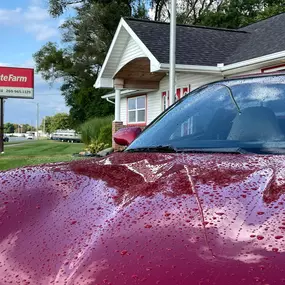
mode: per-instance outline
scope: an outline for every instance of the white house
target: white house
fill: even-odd
[[[113,132],[125,125],[146,126],[164,110],[168,107],[169,34],[170,28],[168,23],[157,22],[145,20],[129,19],[121,19],[98,78],[95,84],[95,88],[114,88],[115,92],[101,97],[115,103],[115,120],[113,124]],[[236,30],[186,25],[177,25],[176,70],[176,97],[178,98],[204,84],[225,78],[229,78],[246,74],[251,74],[271,72],[277,72],[285,69],[285,13],[284,13]]]

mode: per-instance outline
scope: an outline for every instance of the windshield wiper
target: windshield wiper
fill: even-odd
[[[157,146],[145,147],[131,149],[127,149],[126,152],[155,152],[176,153],[216,153],[243,154],[247,154],[252,153],[243,148],[177,148],[173,146],[169,145],[161,145]]]
[[[126,152],[158,152],[175,153],[180,151],[176,148],[170,145],[160,145],[158,146],[142,147],[131,149],[127,149]]]
[[[178,152],[191,153],[217,153],[236,154],[248,154],[253,153],[243,148],[237,147],[238,148],[234,147],[230,148],[182,148],[184,149],[180,148],[179,147]]]

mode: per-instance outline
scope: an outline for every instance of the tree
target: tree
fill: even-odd
[[[27,124],[20,125],[23,127],[21,128],[23,133],[26,133],[28,131],[29,125],[28,124]]]
[[[60,78],[63,79],[61,90],[67,104],[70,108],[71,120],[73,126],[75,127],[89,118],[96,116],[105,116],[114,113],[114,106],[100,97],[112,90],[97,90],[93,87],[113,37],[121,16],[133,16],[146,17],[146,10],[143,4],[137,3],[137,5],[131,1],[122,0],[116,1],[100,1],[82,1],[82,6],[75,8],[76,16],[69,19],[62,25],[64,47],[59,47],[54,43],[49,42],[39,51],[34,55],[36,66],[36,70],[42,74],[43,78],[51,83]],[[69,3],[74,4],[74,1],[54,0],[50,0],[50,11],[53,16],[58,16],[66,9]]]
[[[21,132],[21,125],[19,124],[14,123],[13,126],[14,124],[14,132],[19,133]]]
[[[69,129],[71,128],[70,119],[69,115],[65,113],[59,113],[50,118],[50,123],[49,130],[50,128],[50,133],[55,131],[59,129]]]
[[[203,10],[199,9],[194,9],[192,23],[197,24],[208,26],[216,27],[231,28],[239,28],[280,13],[285,12],[284,0],[228,0],[214,1],[202,0],[202,4]],[[187,18],[186,22],[190,20]],[[203,3],[207,3],[206,5]]]
[[[22,132],[25,133],[29,131],[34,131],[35,129],[35,127],[31,126],[28,124],[23,124],[22,127]]]
[[[28,131],[35,131],[35,127],[31,126],[28,124],[14,124],[9,122],[5,124],[4,125],[4,132],[7,133],[12,133],[17,132],[26,133]]]
[[[51,127],[52,117],[50,116],[46,116],[42,122],[40,126],[40,129],[45,131],[45,132],[49,134],[52,133]]]
[[[4,126],[4,133],[14,133],[15,129],[14,124],[13,124],[9,122],[7,123],[5,123]]]
[[[59,129],[71,129],[70,117],[68,114],[64,113],[57,113],[56,115],[52,116],[46,116],[41,123],[40,128],[41,130],[45,130],[46,133],[50,134]]]

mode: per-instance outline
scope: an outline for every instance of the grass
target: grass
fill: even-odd
[[[74,153],[78,153],[84,149],[83,144],[79,143],[74,144],[70,143],[59,142],[48,140],[41,140],[39,141],[27,141],[11,146],[5,144],[5,153],[0,155],[0,171],[31,165],[35,165],[39,164],[56,162],[76,160],[72,155]]]

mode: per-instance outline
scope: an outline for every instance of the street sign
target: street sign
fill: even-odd
[[[34,70],[30,68],[26,68],[4,67],[0,67],[0,98],[15,98],[34,99]]]
[[[6,67],[0,67],[0,154],[4,152],[3,136],[4,134],[4,98],[13,98],[34,99],[34,69],[28,68]]]

